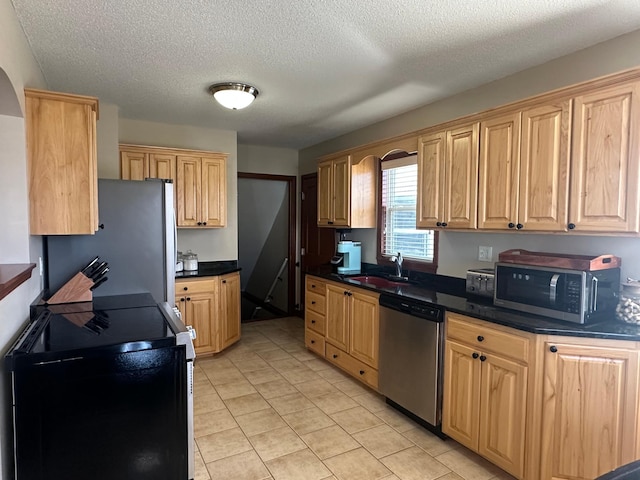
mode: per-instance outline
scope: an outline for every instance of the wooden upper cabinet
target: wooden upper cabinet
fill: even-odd
[[[639,210],[640,116],[640,83],[633,82],[588,93],[575,98],[572,143],[571,199],[569,221],[569,228],[579,231],[626,232],[639,232]]]
[[[478,227],[485,229],[502,229],[509,228],[509,224],[517,224],[518,200],[518,188],[520,145],[520,131],[521,117],[520,112],[516,112],[481,121],[481,151],[479,163]]]
[[[347,155],[318,163],[318,226],[361,228],[374,228],[376,224],[376,191],[377,157],[368,156],[354,162],[351,156]]]
[[[136,180],[140,181],[149,178],[149,159],[147,153],[136,151],[128,151],[121,148],[120,153],[121,179],[126,180]]]
[[[571,106],[571,99],[553,104],[539,106],[524,110],[522,114],[522,136],[520,160],[520,175],[518,187],[519,197],[519,205],[517,221],[529,230],[550,231],[565,231],[567,227],[569,169]]]
[[[177,156],[177,186],[176,190],[177,204],[177,227],[224,227],[226,223],[226,158],[222,154],[218,156],[200,157],[181,155]]]
[[[25,89],[26,125],[30,226],[30,234],[38,235],[94,234],[98,227],[96,124],[98,113],[98,98],[37,90]]]
[[[545,345],[544,362],[544,386],[542,407],[541,464],[541,479],[565,480],[592,479],[634,460],[640,456],[638,441],[638,368],[639,354],[634,344],[630,345],[631,349],[615,348],[605,345],[598,345],[603,341],[591,339],[590,345],[582,345],[570,338],[560,338]]]
[[[176,179],[176,155],[150,153],[149,156],[149,178],[171,179],[174,183]]]
[[[479,123],[473,123],[418,138],[418,203],[417,228],[433,228],[437,227],[471,229],[476,228],[477,220],[478,159],[479,147]]]

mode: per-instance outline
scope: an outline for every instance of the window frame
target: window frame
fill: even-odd
[[[386,155],[379,160],[379,164],[378,173],[377,226],[378,233],[377,238],[377,252],[376,256],[378,265],[383,266],[396,266],[390,261],[391,255],[385,255],[382,251],[382,246],[384,242],[384,219],[382,201],[382,177],[383,173],[382,164],[383,162],[414,155],[418,152],[395,151]],[[424,261],[403,257],[403,269],[435,274],[437,272],[438,262],[439,231],[431,229],[418,229],[421,230],[433,230],[434,234],[434,247],[433,262]],[[416,211],[417,209],[417,198],[416,200]]]

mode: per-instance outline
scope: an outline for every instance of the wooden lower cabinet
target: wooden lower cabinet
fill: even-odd
[[[205,277],[197,279],[176,279],[176,304],[180,311],[185,324],[191,326],[196,330],[195,349],[197,355],[208,355],[220,352],[240,339],[240,281],[238,271],[221,277]]]
[[[379,314],[378,294],[363,289],[353,288],[345,284],[323,280],[317,277],[307,276],[306,280],[305,301],[305,345],[311,350],[323,356],[329,361],[373,388],[378,389]]]
[[[581,340],[569,337],[548,338],[544,346],[544,384],[542,404],[542,423],[540,443],[541,478],[547,480],[582,480],[593,479],[620,466],[640,458],[638,405],[639,401],[638,391],[639,355],[637,344],[632,342],[616,342],[594,339]]]
[[[530,346],[526,336],[505,327],[495,327],[488,323],[460,315],[448,313],[447,318],[447,334],[445,342],[445,365],[443,401],[443,432],[518,478],[523,478],[525,466],[526,419],[528,399],[528,366],[526,362]],[[519,348],[512,350],[499,346],[521,344],[524,339],[527,349],[518,356]]]

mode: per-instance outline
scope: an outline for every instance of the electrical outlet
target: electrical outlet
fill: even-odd
[[[479,246],[478,255],[478,259],[479,261],[490,262],[492,261],[492,247],[488,246]]]

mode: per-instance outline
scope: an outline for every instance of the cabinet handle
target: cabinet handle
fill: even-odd
[[[511,222],[508,224],[508,228],[512,229],[515,228],[515,224]]]
[[[475,352],[472,354],[472,358],[477,359],[479,356],[479,354]]]
[[[312,284],[311,287],[312,288],[316,288],[316,285]]]
[[[315,344],[315,340],[311,340],[311,344]]]
[[[448,223],[447,225],[447,222],[442,222],[442,227],[447,227]]]
[[[353,295],[352,292],[348,292],[347,294],[349,297]]]
[[[549,348],[550,352],[555,353],[558,351],[557,347],[554,345],[553,345]]]
[[[519,222],[516,226],[517,229],[523,229],[524,225],[520,223]]]
[[[311,304],[314,305],[317,303],[314,301],[312,301]]]
[[[334,359],[338,358],[338,355],[337,354],[333,354],[332,356]]]
[[[331,221],[326,222],[330,225],[335,224],[333,223],[335,222]]]
[[[484,337],[480,335],[478,337],[477,335],[477,340],[480,342],[484,341]]]
[[[361,370],[359,371],[360,375],[364,375],[365,371],[363,370]]]
[[[437,221],[436,226],[441,227],[442,226],[442,222],[438,222]]]
[[[568,226],[569,229],[572,230],[576,228],[576,225],[573,223],[569,223]]]
[[[202,222],[197,222],[197,225],[200,226],[202,225]]]
[[[480,361],[484,362],[487,358],[486,356],[482,355],[480,357]]]
[[[344,295],[348,295],[348,291],[345,290],[343,293]]]
[[[202,225],[205,226],[207,225],[207,222],[202,222]]]
[[[98,226],[100,230],[101,229],[104,229],[105,227],[105,226],[103,223]]]
[[[189,297],[187,297],[186,300],[189,301],[192,299]]]
[[[183,290],[186,291],[188,290],[188,287],[185,286],[184,288],[183,286]]]
[[[181,302],[185,302],[185,298],[181,298],[180,300]]]
[[[311,323],[314,324],[317,322],[315,320],[311,320]]]
[[[222,280],[222,283],[225,284],[228,282],[226,280]]]

